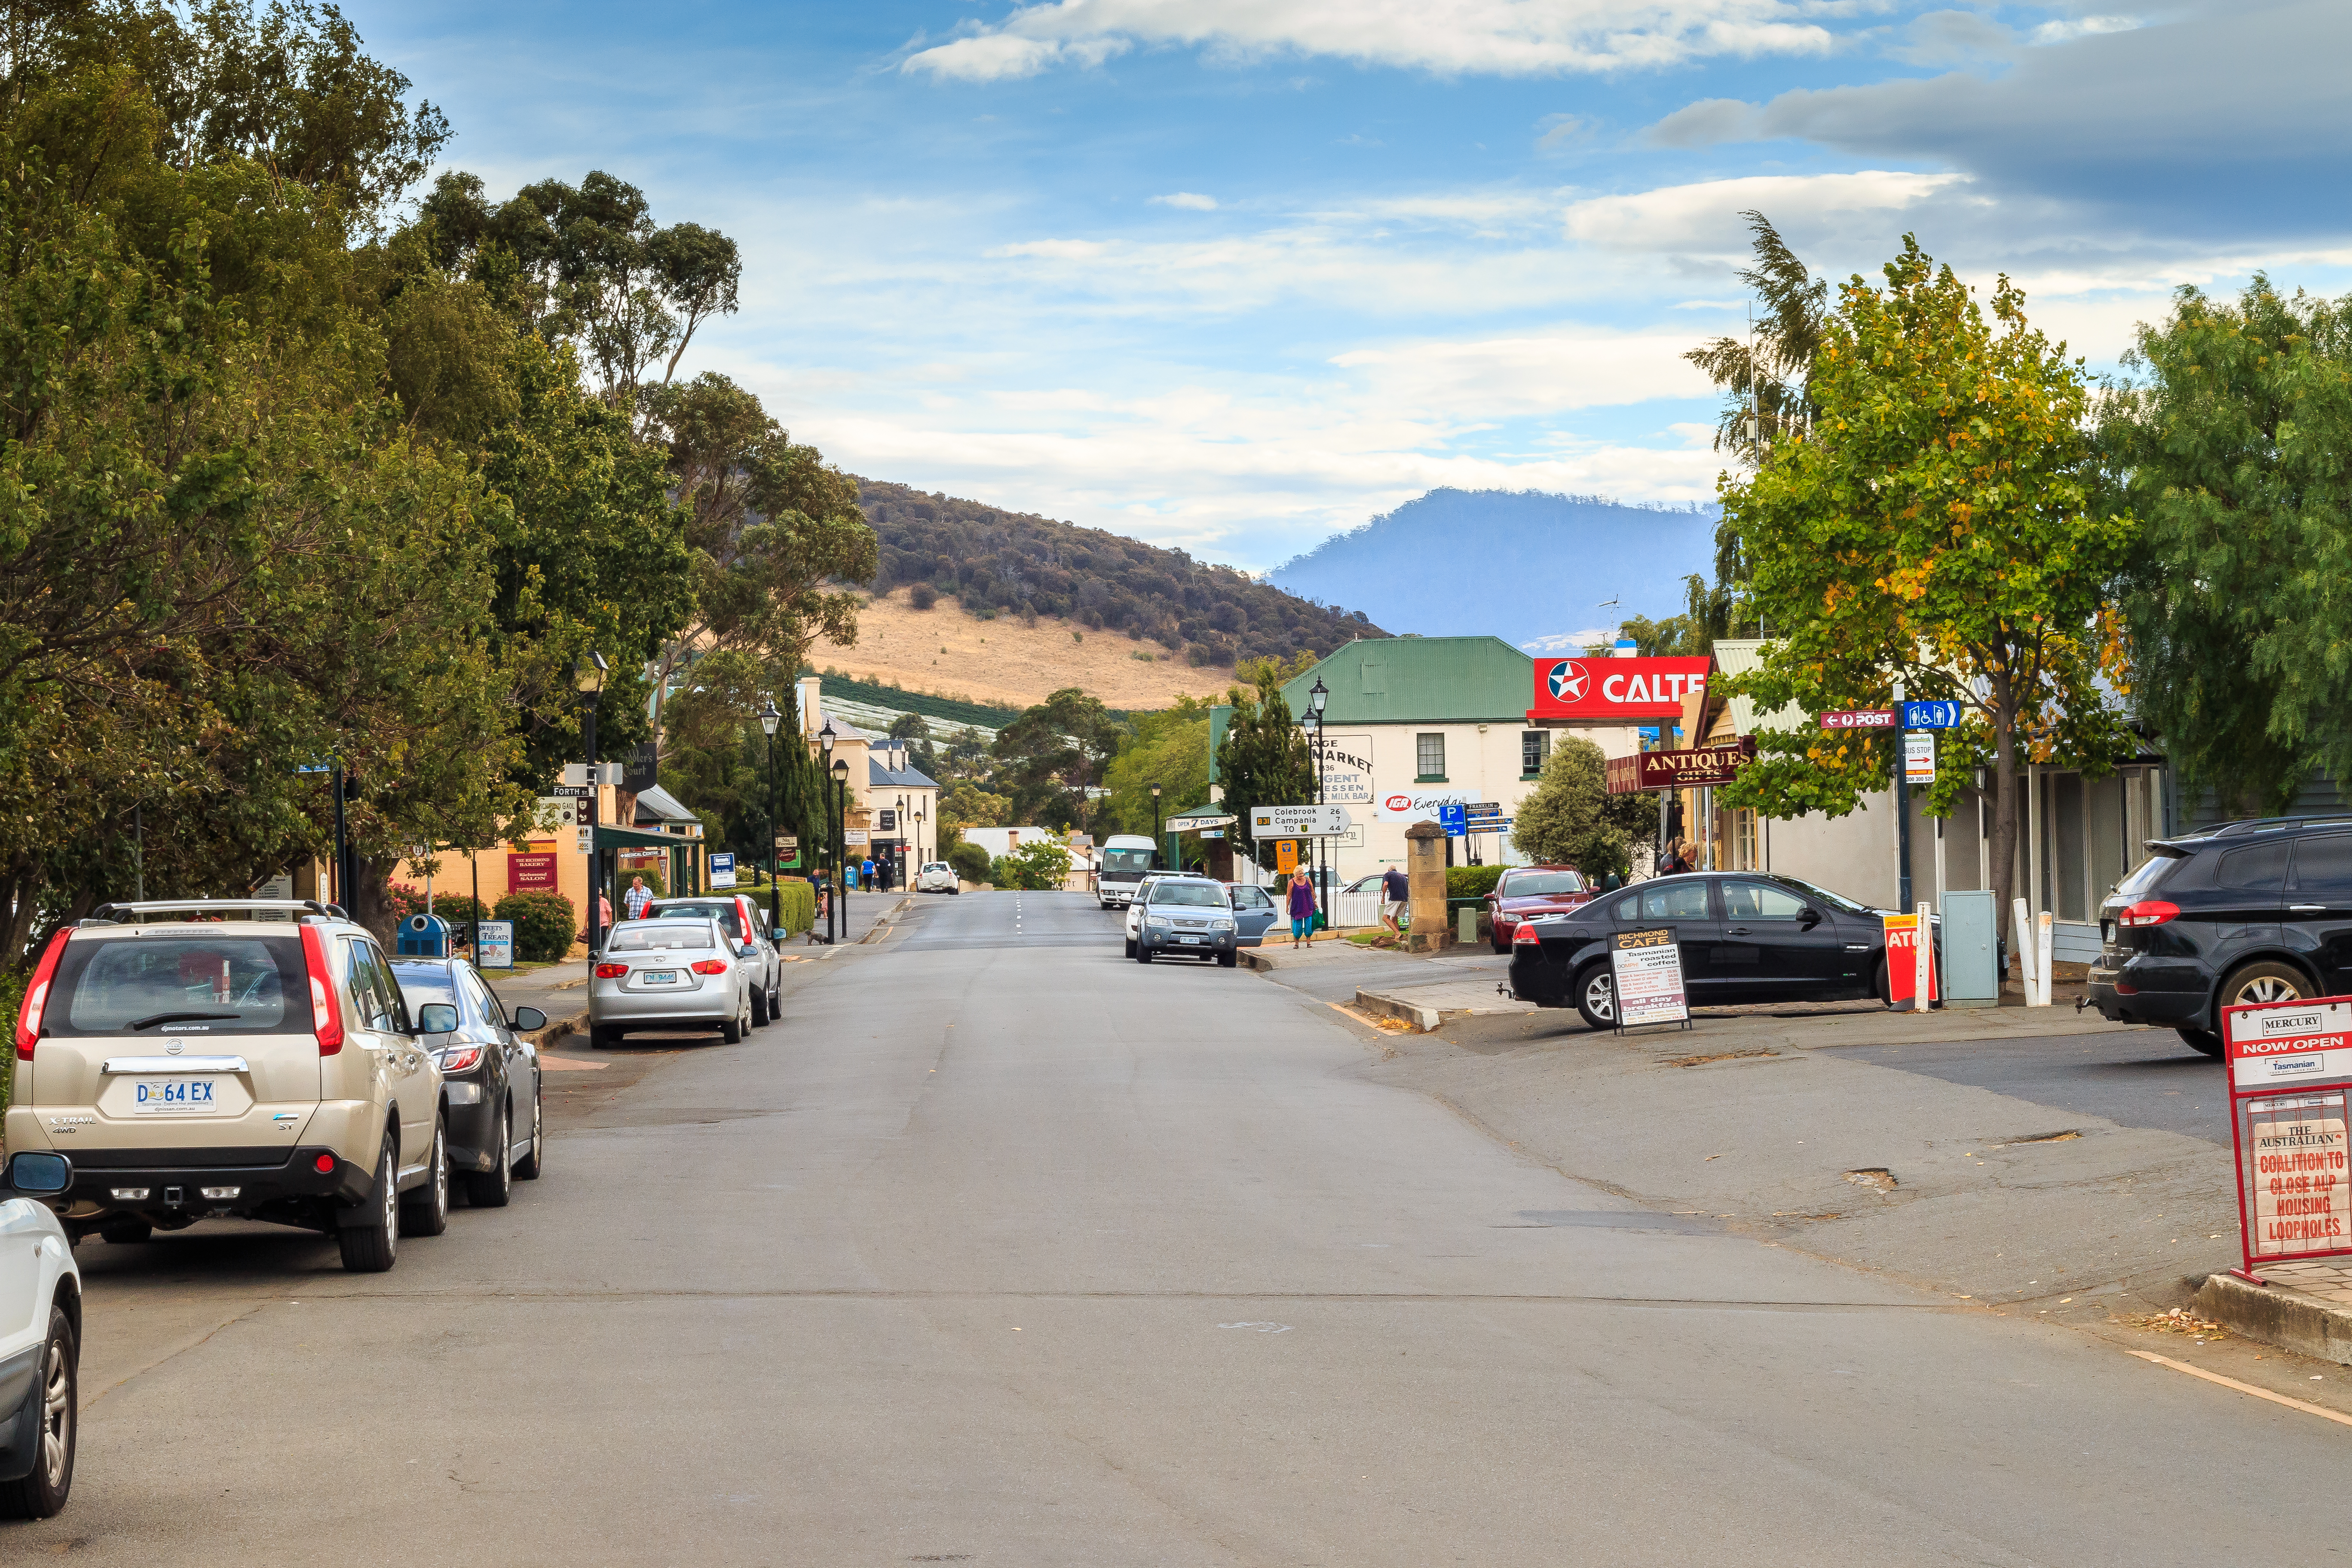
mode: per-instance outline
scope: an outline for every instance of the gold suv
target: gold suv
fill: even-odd
[[[448,1183],[442,1076],[374,939],[337,908],[308,901],[192,900],[112,904],[50,939],[28,987],[16,1036],[15,1090],[4,1128],[9,1151],[50,1150],[71,1157],[73,1184],[55,1204],[76,1239],[93,1230],[110,1241],[138,1242],[214,1215],[287,1224],[336,1235],[346,1269],[377,1272],[393,1267],[400,1235],[436,1235],[446,1228]]]

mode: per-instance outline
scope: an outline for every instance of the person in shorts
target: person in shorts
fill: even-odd
[[[1383,903],[1381,915],[1381,922],[1391,934],[1401,934],[1400,920],[1405,910],[1409,895],[1409,880],[1402,868],[1391,867],[1382,875],[1381,883]]]

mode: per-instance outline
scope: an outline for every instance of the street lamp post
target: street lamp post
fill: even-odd
[[[846,760],[835,760],[830,772],[835,782],[836,801],[835,817],[836,865],[840,871],[839,887],[835,901],[838,912],[840,935],[845,937],[847,925],[845,901],[846,886],[845,867],[845,830],[847,783],[850,770]]]
[[[1162,835],[1160,809],[1161,787],[1157,782],[1149,786],[1152,803],[1155,827],[1154,834],[1155,844],[1159,847],[1159,853],[1165,858],[1165,846]]]
[[[826,775],[836,737],[831,720],[828,716],[818,734],[821,778]],[[833,869],[837,871],[839,864],[838,854],[834,842],[833,803],[829,790],[826,796],[824,816],[828,840],[824,849],[833,861]],[[836,928],[837,899],[828,890],[826,940],[829,944],[834,941]]]
[[[771,696],[759,714],[760,722],[765,734],[770,788],[767,816],[770,856],[771,925],[772,931],[781,924],[780,886],[780,856],[777,851],[777,810],[775,753],[774,740],[782,716]]]
[[[909,804],[908,796],[902,794],[899,797],[897,821],[898,832],[897,849],[898,865],[896,880],[898,889],[904,889],[908,880],[908,849],[910,832],[908,815]]]
[[[1328,689],[1319,676],[1308,693],[1311,743],[1314,747],[1316,805],[1323,805],[1326,742],[1325,711],[1328,697]],[[1317,874],[1315,879],[1328,910],[1332,871],[1322,861],[1322,840],[1313,843]]]
[[[600,788],[596,782],[596,726],[601,690],[610,666],[601,653],[590,649],[584,659],[575,658],[572,668],[575,688],[586,700],[582,730],[588,776],[589,858],[586,898],[589,957],[593,961],[601,947],[603,933],[601,916],[601,858],[594,838]]]

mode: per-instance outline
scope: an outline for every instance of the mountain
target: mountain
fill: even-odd
[[[908,585],[914,608],[926,608],[922,589],[955,596],[963,611],[985,618],[1001,615],[1060,617],[1097,631],[1108,629],[1154,641],[1195,667],[1231,667],[1238,658],[1288,656],[1306,648],[1324,655],[1355,637],[1387,635],[1367,616],[1300,597],[1231,567],[1195,562],[1186,552],[1156,547],[1121,535],[886,482],[859,479],[859,504],[880,541],[877,594]]]
[[[1685,608],[1685,577],[1712,569],[1717,508],[1672,510],[1619,503],[1609,499],[1529,491],[1469,490],[1438,489],[1326,542],[1270,573],[1268,581],[1295,594],[1356,605],[1392,631],[1430,636],[1495,635],[1530,652],[1550,652],[1609,639],[1621,619],[1639,614],[1662,618]]]

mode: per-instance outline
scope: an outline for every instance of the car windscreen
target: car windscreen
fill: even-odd
[[[718,920],[731,940],[743,941],[743,933],[737,907],[732,900],[655,904],[649,907],[649,913],[655,916],[710,917]]]
[[[1505,879],[1499,895],[1506,899],[1578,893],[1586,890],[1580,876],[1572,870],[1510,874]]]
[[[1153,852],[1148,849],[1137,848],[1109,848],[1101,853],[1102,870],[1132,873],[1139,873],[1150,868]]]
[[[1168,882],[1154,886],[1148,900],[1153,906],[1225,907],[1228,902],[1223,888],[1199,883]]]
[[[681,919],[635,922],[616,927],[607,946],[611,952],[707,951],[713,946],[713,931],[708,921]]]
[[[180,934],[66,942],[44,1019],[44,1034],[58,1037],[136,1034],[213,1036],[308,1031],[310,1026],[307,971],[299,933],[278,936]]]
[[[430,1003],[457,1003],[457,994],[450,972],[445,963],[404,963],[395,961],[389,967],[413,1017],[418,1007]]]
[[[1794,877],[1775,875],[1769,879],[1811,899],[1825,904],[1841,912],[1851,914],[1868,914],[1873,912],[1870,907]]]

